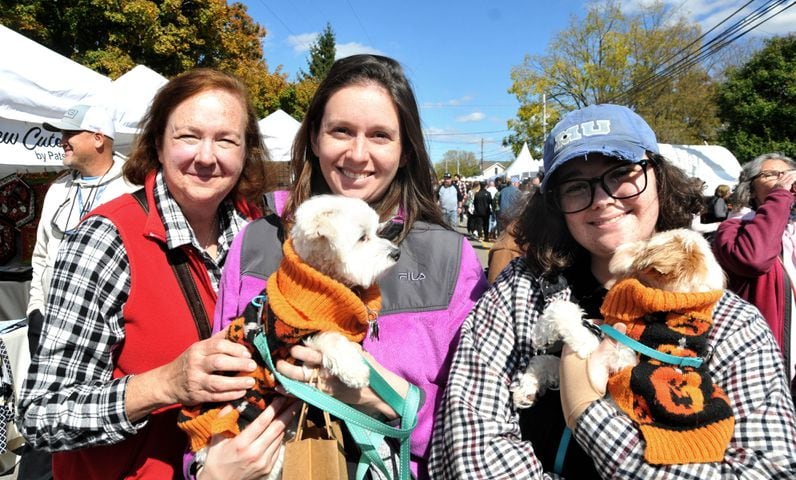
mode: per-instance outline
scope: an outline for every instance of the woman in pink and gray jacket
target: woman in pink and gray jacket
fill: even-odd
[[[461,323],[488,285],[481,265],[468,240],[445,225],[432,188],[433,169],[425,147],[415,96],[398,62],[378,55],[357,55],[338,60],[320,85],[294,142],[291,170],[295,180],[290,192],[277,192],[268,199],[274,214],[251,223],[236,237],[225,261],[213,329],[219,331],[228,325],[265,286],[267,277],[276,270],[282,257],[282,242],[296,208],[312,195],[330,193],[360,198],[369,203],[389,225],[384,231],[401,249],[400,261],[379,282],[382,298],[378,339],[367,337],[362,346],[368,358],[396,391],[404,395],[410,382],[420,388],[425,396],[411,440],[412,471],[416,478],[428,478],[426,465],[434,416],[447,380],[451,358],[457,346]],[[242,443],[241,436],[211,446],[199,478],[245,478],[266,474],[273,463],[267,463],[257,472],[235,473],[243,465],[253,465],[264,456],[275,457],[274,441]],[[321,388],[364,412],[392,420],[398,416],[368,387],[356,391],[329,383]],[[309,367],[320,366],[320,353],[303,346],[294,346],[290,353]],[[281,362],[276,367],[284,374],[300,381],[305,380],[303,369]],[[227,460],[235,466],[221,466]]]

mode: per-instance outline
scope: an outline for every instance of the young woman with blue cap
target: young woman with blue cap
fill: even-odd
[[[601,363],[578,358],[568,347],[557,353],[554,346],[545,353],[560,355],[560,391],[548,391],[529,409],[516,408],[511,394],[532,357],[539,353],[530,335],[549,302],[560,299],[576,302],[597,325],[610,276],[608,266],[618,245],[648,238],[655,232],[689,227],[693,214],[699,211],[700,194],[693,181],[659,154],[655,134],[642,118],[624,106],[594,105],[569,113],[555,126],[546,141],[544,152],[545,177],[540,195],[534,195],[523,213],[516,231],[525,256],[513,260],[465,320],[435,430],[429,467],[433,478],[734,478],[738,477],[791,478],[796,470],[796,423],[779,351],[760,312],[730,292],[720,293],[707,340],[706,373],[725,394],[731,413],[720,420],[726,431],[723,443],[685,425],[668,432],[676,440],[655,446],[690,459],[666,463],[649,460],[648,450],[657,439],[643,434],[641,422],[620,410],[610,395],[606,396],[607,371],[598,371]],[[612,340],[603,340],[594,355],[615,347]],[[704,410],[702,420],[713,420],[716,413]],[[672,398],[683,386],[668,384]]]

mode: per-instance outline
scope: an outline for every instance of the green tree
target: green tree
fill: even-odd
[[[443,159],[435,164],[434,166],[437,177],[441,179],[444,173],[447,172],[454,174],[458,173],[461,177],[468,177],[480,175],[479,163],[474,153],[469,151],[455,150],[448,150],[443,155]]]
[[[211,67],[239,76],[248,86],[259,115],[267,113],[271,103],[287,86],[284,75],[277,71],[271,74],[263,58],[262,41],[267,31],[248,16],[246,7],[238,2],[228,5],[226,0],[161,0],[61,0],[57,2],[38,0],[0,1],[0,22],[75,61],[115,79],[138,64],[144,64],[168,78],[195,67]]]
[[[722,142],[743,163],[763,153],[780,152],[793,158],[796,154],[796,35],[792,34],[784,37],[776,37],[767,41],[764,47],[740,68],[729,69],[727,79],[718,89],[717,100],[720,118],[724,123],[720,136]]]
[[[284,111],[300,121],[303,119],[310,102],[320,82],[312,78],[306,78],[289,85],[279,93],[278,97],[274,98],[275,104]]]
[[[718,123],[712,102],[713,84],[703,65],[694,65],[670,74],[662,74],[666,63],[698,50],[699,27],[688,22],[674,10],[660,2],[645,6],[632,15],[623,13],[619,1],[606,0],[591,5],[584,20],[573,16],[568,27],[553,38],[545,55],[526,56],[522,64],[511,70],[512,87],[508,91],[516,96],[520,104],[516,118],[509,120],[508,127],[512,132],[503,142],[517,151],[527,141],[533,155],[540,155],[545,135],[565,112],[595,103],[620,103],[633,108],[648,120],[662,142],[688,143],[715,138]],[[542,112],[543,94],[546,98],[546,130]]]
[[[324,79],[335,60],[336,52],[336,46],[335,35],[330,24],[328,22],[322,33],[317,36],[315,41],[310,47],[309,57],[307,60],[309,72],[300,71],[299,76],[299,80],[313,79],[319,82]]]

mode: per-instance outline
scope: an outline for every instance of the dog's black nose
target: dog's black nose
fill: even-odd
[[[399,248],[395,248],[390,252],[389,256],[392,260],[397,262],[399,260],[400,256],[400,250]]]

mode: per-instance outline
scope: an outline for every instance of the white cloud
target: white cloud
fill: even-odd
[[[377,49],[355,42],[350,42],[343,44],[336,44],[336,59],[342,58],[357,54],[366,54],[385,55]]]
[[[335,55],[336,59],[342,58],[357,54],[362,54],[367,53],[380,55],[384,55],[384,53],[372,47],[355,42],[340,44],[336,44],[336,50]],[[310,48],[317,40],[319,33],[316,32],[287,36],[287,41],[294,53],[299,54],[308,52]]]
[[[481,112],[474,112],[469,114],[457,117],[454,119],[458,122],[466,123],[469,122],[475,122],[483,120],[485,118],[485,114]]]
[[[305,33],[297,35],[292,35],[287,38],[287,41],[295,53],[301,53],[309,51],[310,47],[316,40],[319,34],[317,31],[313,33]]]
[[[704,33],[728,18],[709,35],[709,38],[723,31],[750,16],[753,11],[759,8],[761,4],[752,4],[736,14],[735,11],[747,2],[743,0],[690,0],[686,2],[682,0],[664,0],[664,2],[672,7],[677,14],[681,14],[690,20],[700,24]],[[744,29],[756,24],[763,18],[771,18],[748,33],[757,36],[781,35],[793,32],[796,21],[796,10],[789,9],[777,14],[784,6],[775,8],[756,20],[749,23]],[[636,12],[641,4],[648,4],[649,0],[630,0],[623,4],[625,12]]]
[[[472,100],[472,96],[462,96],[464,97],[437,102],[424,102],[421,106],[421,108],[438,108],[452,106],[459,106],[464,104]]]

